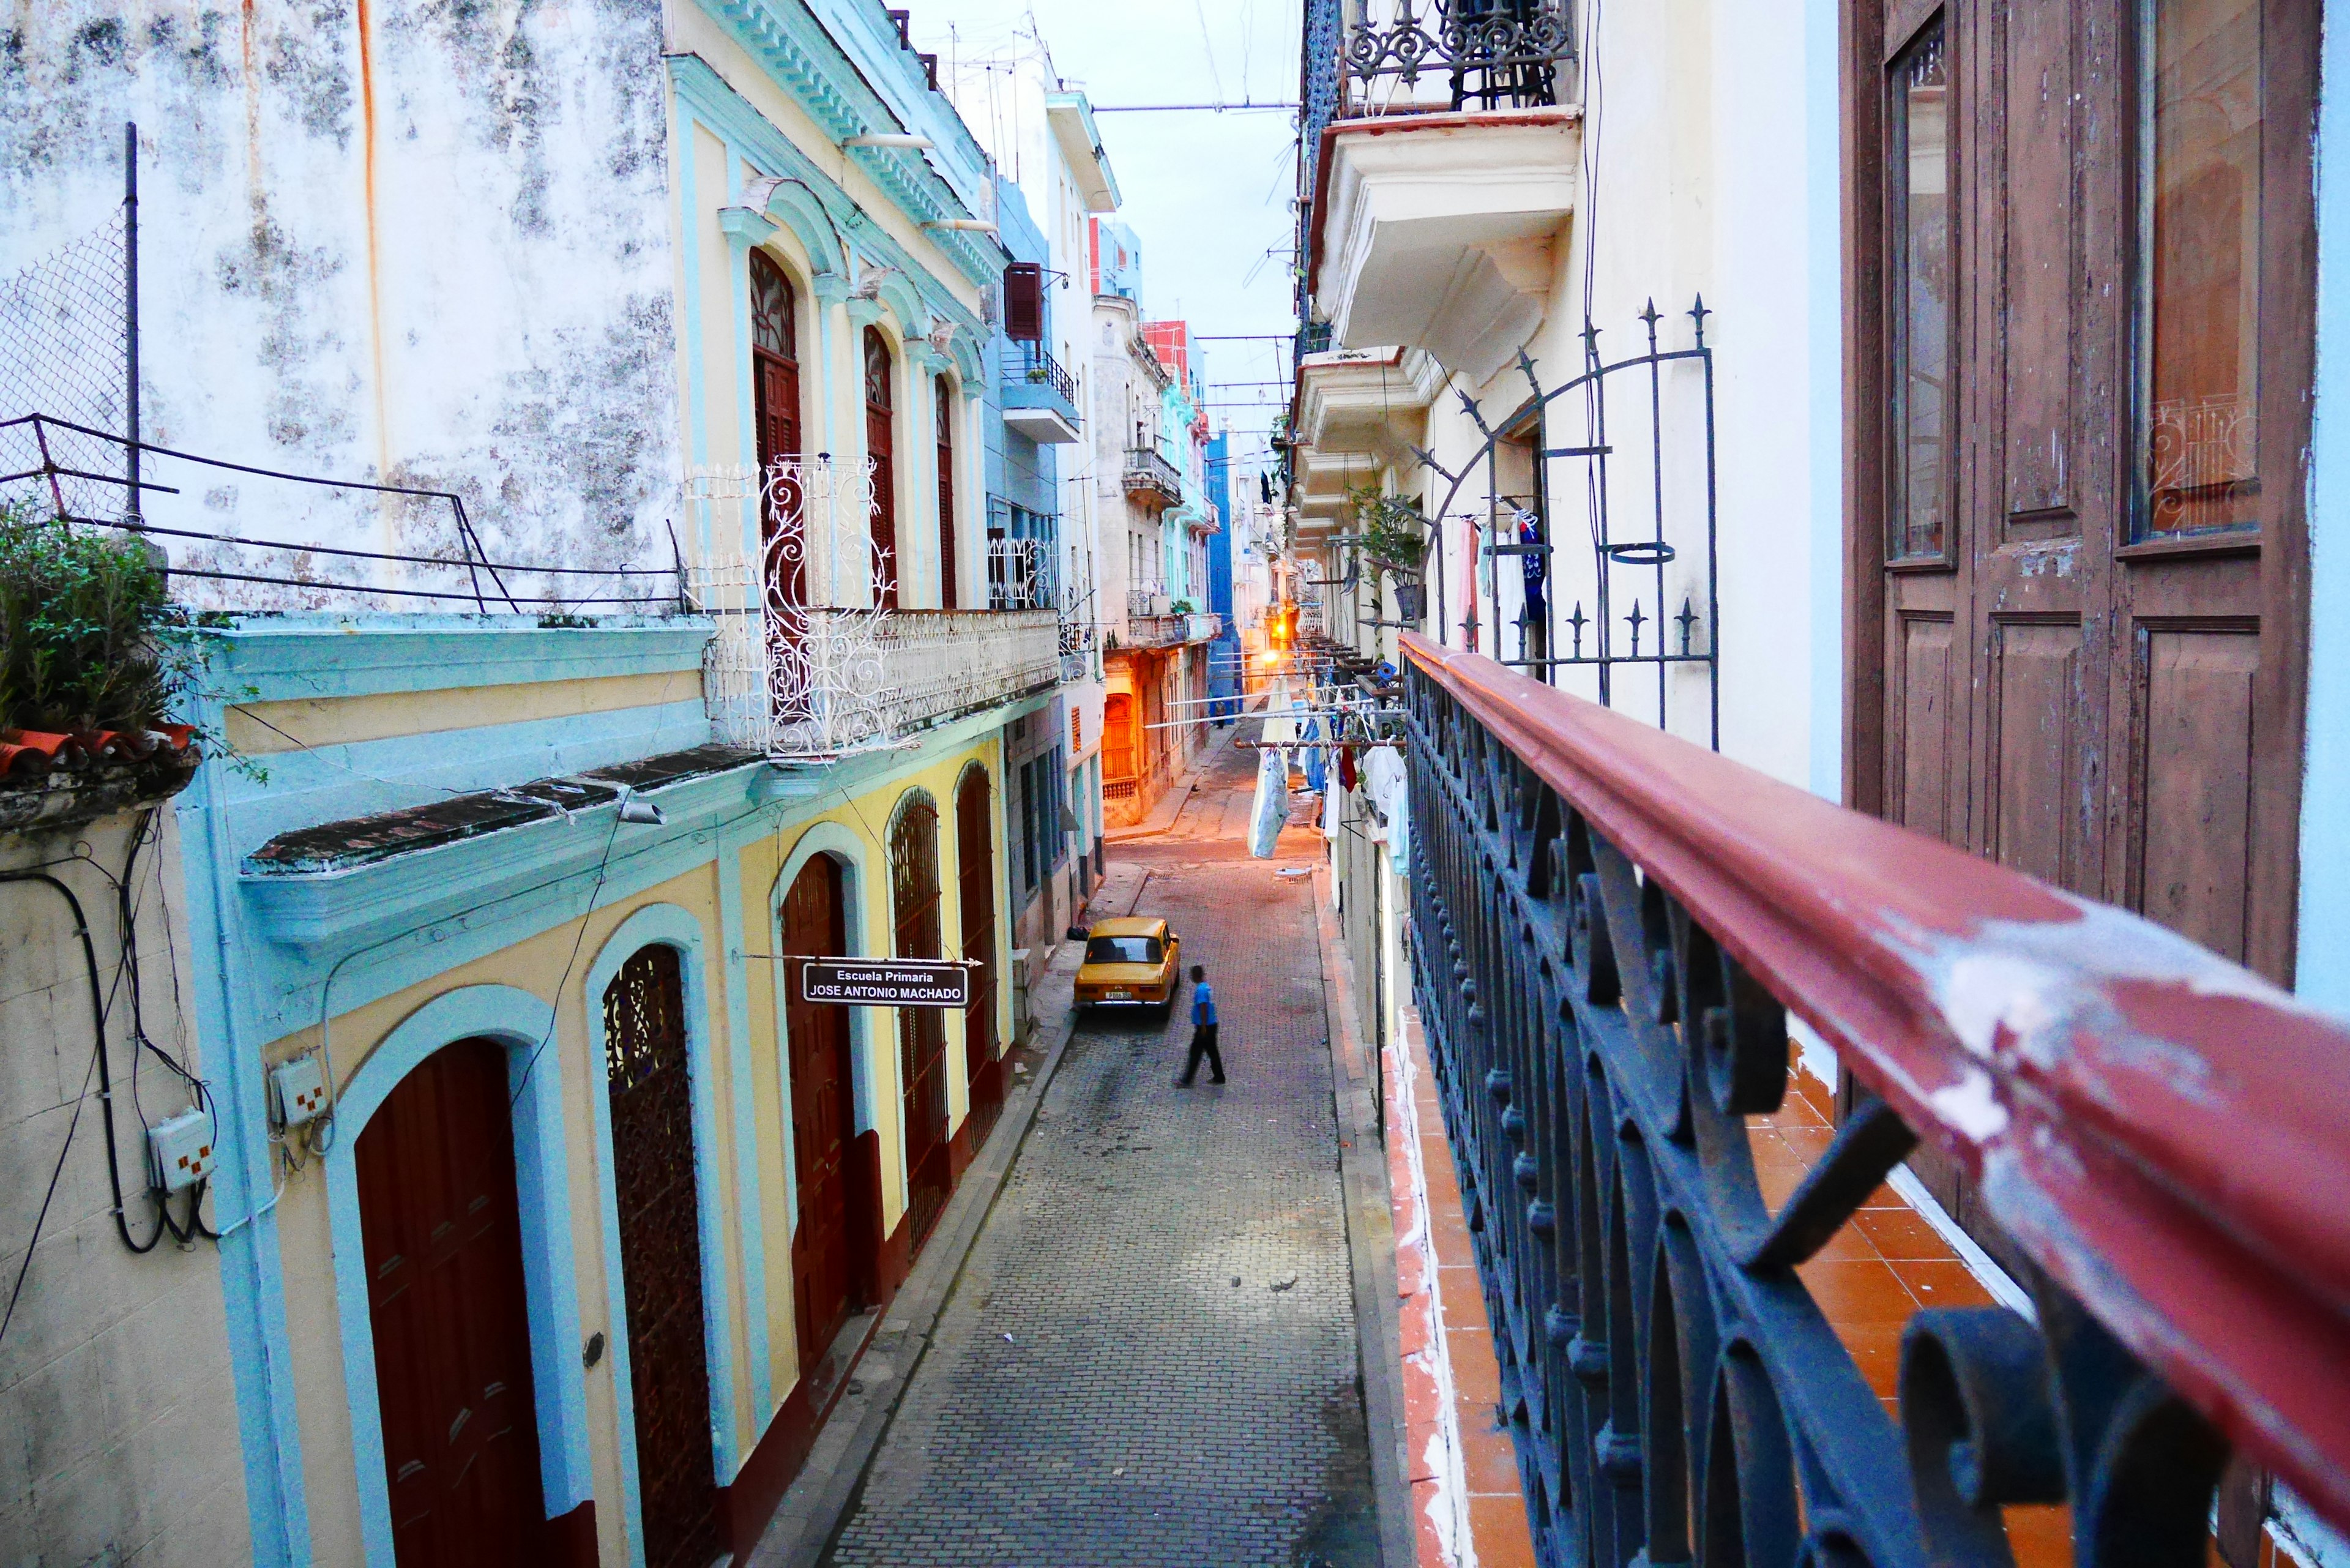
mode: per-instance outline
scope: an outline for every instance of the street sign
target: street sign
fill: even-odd
[[[971,1000],[970,970],[955,961],[883,960],[810,960],[800,965],[802,1001],[812,1003],[913,1007],[963,1008]]]

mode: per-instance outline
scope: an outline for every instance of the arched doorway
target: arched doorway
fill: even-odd
[[[838,860],[819,853],[796,876],[781,908],[782,949],[786,957],[786,1018],[797,1212],[792,1247],[795,1309],[800,1366],[804,1375],[814,1369],[849,1315],[872,1299],[876,1225],[850,1158],[855,1129],[853,1062],[848,1008],[802,1001],[799,971],[807,958],[847,954],[843,871]]]
[[[384,1450],[397,1562],[405,1568],[470,1568],[545,1559],[550,1551],[540,1469],[505,1049],[495,1041],[467,1038],[434,1052],[396,1085],[358,1136],[355,1157]]]
[[[756,456],[762,474],[776,485],[773,466],[777,461],[797,459],[801,453],[799,369],[796,353],[796,294],[789,279],[769,255],[754,249],[749,259]],[[801,499],[795,476],[769,491],[762,516],[762,537],[767,546],[770,584],[787,603],[804,603],[804,553],[775,550],[779,514],[797,511]]]
[[[971,972],[971,999],[965,1010],[965,1036],[970,1108],[968,1143],[974,1153],[992,1129],[1002,1102],[1001,1069],[996,1052],[996,935],[993,841],[992,792],[987,770],[975,763],[966,768],[957,793],[958,891],[963,959],[977,966]]]
[[[726,1547],[717,1521],[690,1075],[681,958],[675,947],[652,943],[629,957],[603,995],[614,1185],[618,1210],[642,1527],[647,1568],[703,1568]]]
[[[863,332],[864,383],[867,451],[874,464],[875,507],[871,521],[873,545],[883,557],[879,569],[885,581],[879,601],[881,607],[895,610],[899,602],[899,585],[902,571],[897,550],[894,462],[894,368],[888,341],[877,327],[868,326]]]
[[[955,415],[953,390],[946,378],[934,379],[935,401],[934,416],[941,594],[941,604],[945,609],[957,607],[957,537],[953,481],[954,450],[952,438]]]
[[[898,1010],[911,1242],[919,1247],[943,1208],[951,1184],[948,1146],[948,1085],[941,1067],[944,1034],[942,1011],[932,1006]],[[896,957],[933,959],[942,958],[940,885],[937,853],[938,812],[928,797],[915,793],[901,808],[891,832],[890,849]]]

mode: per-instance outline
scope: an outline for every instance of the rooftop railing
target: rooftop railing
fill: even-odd
[[[1492,663],[1407,636],[1413,979],[1482,1277],[1538,1558],[1545,1563],[2009,1564],[2003,1507],[2067,1503],[2076,1564],[2178,1568],[2204,1563],[2215,1486],[2232,1452],[2248,1454],[2335,1523],[2350,1517],[2350,1030],[2174,933],[1812,794]],[[1920,1308],[1899,1332],[1898,1414],[1882,1403],[1796,1267],[1828,1251],[1920,1139],[1960,1162],[2033,1307]],[[1824,1152],[1780,1202],[1765,1199],[1749,1122],[1779,1111],[1789,1080],[1791,1019],[1816,1030],[1860,1092]]]

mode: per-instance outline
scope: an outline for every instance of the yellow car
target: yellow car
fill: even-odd
[[[1079,1006],[1126,1005],[1171,1007],[1180,984],[1180,942],[1163,919],[1119,918],[1097,921],[1088,932],[1083,963],[1076,978],[1075,1001]]]

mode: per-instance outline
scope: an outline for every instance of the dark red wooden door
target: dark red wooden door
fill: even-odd
[[[863,347],[867,451],[874,464],[875,506],[871,522],[873,544],[883,558],[879,568],[887,582],[879,599],[882,607],[893,609],[898,607],[901,569],[897,548],[894,462],[894,367],[888,343],[879,329],[868,326],[863,333]]]
[[[819,854],[796,877],[783,904],[782,925],[789,998],[786,1006],[797,1217],[792,1247],[795,1317],[801,1370],[809,1373],[822,1358],[843,1323],[860,1303],[860,1215],[855,1214],[847,1160],[854,1127],[854,1097],[847,1008],[801,1001],[798,971],[805,957],[842,956],[847,952],[841,869],[837,861]]]
[[[963,958],[977,966],[971,972],[971,999],[964,1012],[972,1148],[985,1138],[1002,1102],[1001,1075],[996,1052],[996,930],[993,845],[993,794],[986,771],[977,766],[967,769],[957,793],[958,891]]]
[[[611,1129],[643,1536],[648,1568],[705,1568],[724,1548],[717,1520],[690,1077],[680,955],[674,948],[651,944],[628,959],[603,995]]]
[[[934,380],[935,402],[934,415],[941,593],[941,607],[952,609],[958,606],[957,535],[953,479],[954,450],[952,436],[955,415],[954,396],[950,384],[942,378]]]
[[[396,1086],[357,1139],[356,1158],[385,1455],[397,1560],[405,1568],[469,1568],[541,1561],[549,1550],[537,1444],[504,1048],[493,1041],[466,1039],[432,1054]]]
[[[899,1024],[911,1238],[919,1245],[944,1206],[951,1183],[948,1146],[948,1086],[942,1068],[944,1033],[941,1009],[900,1008]],[[938,811],[927,799],[918,797],[905,804],[892,830],[890,846],[896,956],[934,959],[942,957],[940,884],[937,854]]]

